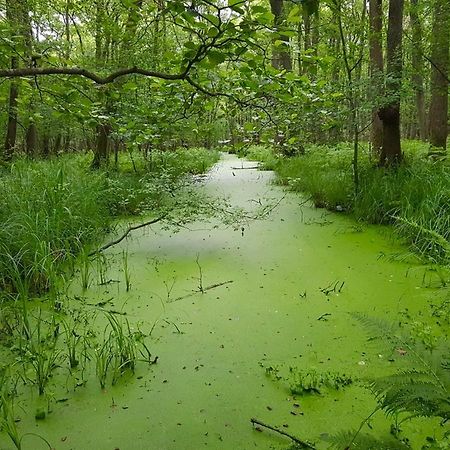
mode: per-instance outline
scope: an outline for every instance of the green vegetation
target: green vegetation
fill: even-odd
[[[3,295],[20,295],[25,298],[30,294],[41,294],[49,291],[67,270],[71,269],[80,253],[86,253],[85,247],[99,242],[112,227],[115,217],[150,214],[156,216],[172,210],[174,193],[186,186],[185,174],[199,174],[214,163],[218,156],[216,152],[202,149],[193,149],[188,151],[166,152],[155,152],[149,161],[142,158],[132,164],[131,158],[125,161],[119,170],[92,172],[86,157],[81,155],[61,157],[57,159],[38,161],[19,160],[4,170],[0,182],[3,199],[0,208],[0,288]],[[85,259],[81,267],[87,288],[89,272],[86,266],[90,263]]]
[[[415,141],[404,141],[405,163],[392,171],[375,167],[367,151],[360,157],[360,185],[355,195],[352,172],[352,149],[350,144],[341,144],[334,146],[309,146],[304,155],[288,158],[258,147],[250,147],[247,154],[252,158],[258,159],[276,171],[278,182],[294,191],[302,192],[309,196],[316,207],[324,207],[334,211],[349,211],[357,220],[378,224],[393,224],[398,232],[411,246],[415,252],[433,262],[448,264],[450,260],[450,169],[448,164],[426,158],[427,147]]]
[[[95,378],[103,390],[120,388],[119,380],[136,371],[138,361],[155,364],[145,339],[154,338],[175,359],[187,358],[187,342],[195,355],[202,342],[216,346],[207,357],[212,372],[219,352],[222,374],[229,374],[256,386],[261,380],[236,371],[234,355],[238,355],[240,368],[273,339],[284,359],[279,364],[289,374],[271,373],[275,378],[282,376],[290,396],[301,395],[306,402],[356,390],[343,359],[321,371],[312,368],[332,360],[319,357],[320,349],[333,346],[325,339],[348,339],[350,332],[339,314],[345,309],[374,307],[374,314],[393,313],[436,356],[436,365],[423,365],[425,354],[402,371],[370,382],[377,401],[390,418],[405,413],[449,421],[446,367],[436,328],[444,335],[450,321],[449,273],[450,265],[450,166],[448,161],[450,42],[450,2],[446,0],[0,0],[0,359],[7,361],[8,369],[0,367],[0,429],[17,449],[25,446],[24,436],[53,448],[44,438],[25,431],[16,417],[28,390],[37,394],[36,422],[48,417],[57,385],[73,391]],[[394,244],[367,237],[376,229],[361,223],[389,225],[418,257],[395,258],[402,277],[367,269]],[[260,169],[276,171],[278,184],[304,195],[300,200],[266,183],[272,177],[244,164],[235,167],[236,157],[227,155],[210,177],[215,181],[203,189],[203,175],[219,158],[218,148],[261,162]],[[359,431],[341,433],[338,448],[406,448],[409,441],[366,435]],[[236,317],[243,317],[231,357],[225,344],[216,342],[215,326],[225,317],[234,326]],[[202,385],[215,389],[218,376],[192,383],[191,399],[176,400],[191,415]],[[336,220],[352,231],[336,253],[329,232]],[[197,447],[214,444],[205,440],[222,434],[185,427],[181,420],[176,424],[189,444],[194,433],[205,438]],[[198,219],[214,219],[209,231],[173,236]],[[174,434],[162,407],[157,439]],[[279,212],[266,235],[259,235],[261,220]],[[176,329],[176,352],[172,340],[157,334],[166,326]],[[138,240],[126,240],[130,233],[156,225],[157,236],[137,232]],[[182,331],[194,322],[202,333],[199,340]],[[428,316],[423,305],[428,301],[427,289],[433,289],[434,299]],[[227,447],[258,445],[251,437],[243,445],[240,437]],[[214,263],[223,268],[213,281],[208,272]],[[282,347],[302,347],[301,360]],[[150,332],[140,330],[142,316],[153,325]],[[423,448],[447,445],[440,437]],[[170,270],[162,261],[168,253],[174,261]],[[195,373],[206,366],[196,354]],[[167,448],[167,441],[147,444],[156,448]],[[144,381],[146,400],[154,394]],[[266,428],[289,437],[279,426]],[[186,286],[194,272],[197,287]],[[248,292],[236,281],[246,277]],[[235,395],[233,417],[242,396]],[[351,264],[342,258],[348,245]],[[310,204],[347,217],[313,209]],[[191,271],[193,248],[197,268]],[[224,327],[222,337],[234,334]],[[222,198],[222,187],[232,200]],[[199,407],[200,414],[213,408]],[[188,374],[188,362],[180,370]]]

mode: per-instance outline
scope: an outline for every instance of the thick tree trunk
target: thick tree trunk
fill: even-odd
[[[108,156],[108,149],[109,135],[111,131],[111,128],[109,124],[99,124],[97,127],[97,139],[95,152],[93,161],[91,166],[95,169],[99,169],[101,167],[106,163]]]
[[[415,93],[415,105],[417,117],[417,125],[416,130],[413,134],[422,140],[426,140],[428,135],[427,130],[425,103],[425,94],[423,78],[423,63],[422,44],[423,38],[422,27],[418,12],[418,0],[411,0],[410,11],[410,18],[412,29],[412,39],[411,60],[413,74],[412,75],[412,83]]]
[[[370,32],[369,36],[370,50],[370,71],[372,87],[377,86],[381,87],[384,68],[383,60],[382,39],[382,0],[370,0],[369,9]],[[372,110],[371,143],[372,154],[374,158],[379,158],[383,142],[383,125],[378,113],[379,106],[374,106]]]
[[[389,7],[389,14],[387,44],[387,71],[386,92],[387,98],[391,99],[389,104],[384,107],[378,112],[383,124],[383,139],[382,148],[379,161],[379,165],[385,167],[400,163],[402,159],[400,125],[400,95],[402,80],[402,42],[403,20],[403,12],[404,0],[390,0]]]
[[[431,151],[445,152],[448,130],[448,80],[449,58],[449,40],[450,36],[449,32],[450,20],[450,3],[447,1],[436,1],[434,11],[432,40],[431,59],[432,63],[431,72],[431,92],[432,96],[431,100],[429,117],[430,119],[430,137]]]

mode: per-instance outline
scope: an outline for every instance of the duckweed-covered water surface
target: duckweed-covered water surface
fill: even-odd
[[[321,448],[329,448],[328,438],[337,433],[357,429],[376,407],[376,401],[360,380],[393,373],[404,366],[408,349],[398,346],[389,347],[368,338],[368,329],[354,315],[384,319],[389,323],[402,324],[425,340],[433,340],[438,331],[431,318],[443,298],[439,274],[432,268],[423,266],[392,238],[390,229],[361,225],[346,216],[315,209],[303,198],[272,185],[273,173],[255,170],[255,164],[226,154],[210,172],[204,187],[211,195],[229,197],[231,204],[256,212],[263,206],[271,213],[263,219],[243,221],[234,226],[198,222],[174,231],[158,225],[135,231],[132,237],[108,249],[95,277],[74,279],[66,300],[74,312],[80,304],[91,306],[83,321],[97,320],[97,336],[119,323],[125,336],[116,331],[114,345],[128,346],[127,336],[146,341],[136,354],[133,369],[114,379],[114,374],[106,373],[102,390],[98,381],[99,362],[92,360],[87,373],[69,376],[61,371],[51,377],[45,398],[39,398],[37,390],[19,387],[13,411],[23,449],[139,449],[283,449],[292,443],[289,437],[250,422],[253,418]],[[441,436],[446,430],[437,420],[417,419],[401,424],[403,435],[408,437],[413,448],[420,448],[428,436]],[[389,436],[392,423],[379,411],[361,429],[377,436]],[[15,448],[7,433],[0,434],[0,449]],[[107,317],[102,316],[104,310],[111,311]],[[101,271],[102,283],[96,282]]]

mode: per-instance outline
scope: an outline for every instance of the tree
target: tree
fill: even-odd
[[[412,30],[411,66],[412,70],[412,82],[415,95],[415,103],[417,122],[416,131],[412,134],[425,141],[428,137],[426,120],[425,97],[425,91],[423,77],[423,68],[424,64],[423,49],[423,38],[422,25],[419,14],[419,0],[410,0],[410,18]]]
[[[448,87],[449,53],[450,3],[446,1],[441,1],[437,0],[434,5],[433,20],[433,31],[431,39],[431,101],[429,114],[430,122],[429,130],[430,132],[430,143],[432,148],[445,153],[448,130]]]
[[[278,69],[292,70],[292,64],[289,43],[289,37],[285,34],[283,34],[283,27],[285,20],[284,15],[285,17],[283,0],[270,0],[271,11],[274,17],[274,28],[276,32],[272,48],[272,66]]]
[[[372,87],[380,85],[384,70],[383,56],[382,37],[383,14],[382,5],[382,0],[370,0],[369,5],[369,15],[370,31],[369,35],[370,55],[370,72]],[[372,152],[375,157],[379,157],[383,143],[383,125],[378,113],[379,106],[375,105],[372,110],[371,142]]]
[[[386,104],[379,110],[379,116],[382,121],[383,127],[383,134],[382,147],[380,155],[379,165],[385,167],[395,165],[401,162],[402,158],[400,126],[400,96],[402,81],[402,44],[403,22],[403,14],[404,0],[390,0],[389,5],[388,30],[387,33],[387,59],[386,82]]]

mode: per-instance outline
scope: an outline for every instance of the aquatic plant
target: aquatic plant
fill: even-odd
[[[122,254],[123,270],[125,279],[126,289],[126,293],[127,291],[128,293],[131,288],[131,274],[128,261],[128,251],[123,251]]]
[[[44,395],[46,387],[56,368],[60,367],[59,361],[61,352],[56,346],[56,342],[59,333],[58,329],[48,330],[46,334],[43,329],[43,320],[40,310],[36,321],[33,325],[34,331],[27,343],[25,357],[29,365],[33,369],[34,375],[33,383],[38,387],[39,395]]]
[[[446,423],[450,418],[450,365],[448,360],[449,346],[445,341],[431,349],[419,339],[415,339],[409,335],[405,335],[397,326],[383,320],[356,314],[355,316],[369,332],[372,339],[377,339],[391,349],[400,349],[405,358],[410,358],[409,368],[403,368],[393,374],[366,380],[365,384],[375,397],[378,405],[361,424],[357,431],[344,431],[328,439],[337,448],[385,449],[392,448],[408,448],[407,441],[400,438],[401,424],[417,417],[433,417],[441,419],[442,423]],[[390,431],[396,438],[396,444],[375,438],[369,434],[362,433],[362,428],[374,414],[380,410],[395,421]]]
[[[282,365],[270,365],[265,367],[266,375],[275,380],[284,382],[288,384],[291,394],[296,395],[321,394],[326,389],[339,390],[348,386],[354,382],[354,378],[344,373],[329,371],[319,371],[315,368],[305,369],[299,367],[291,366],[287,368]]]

